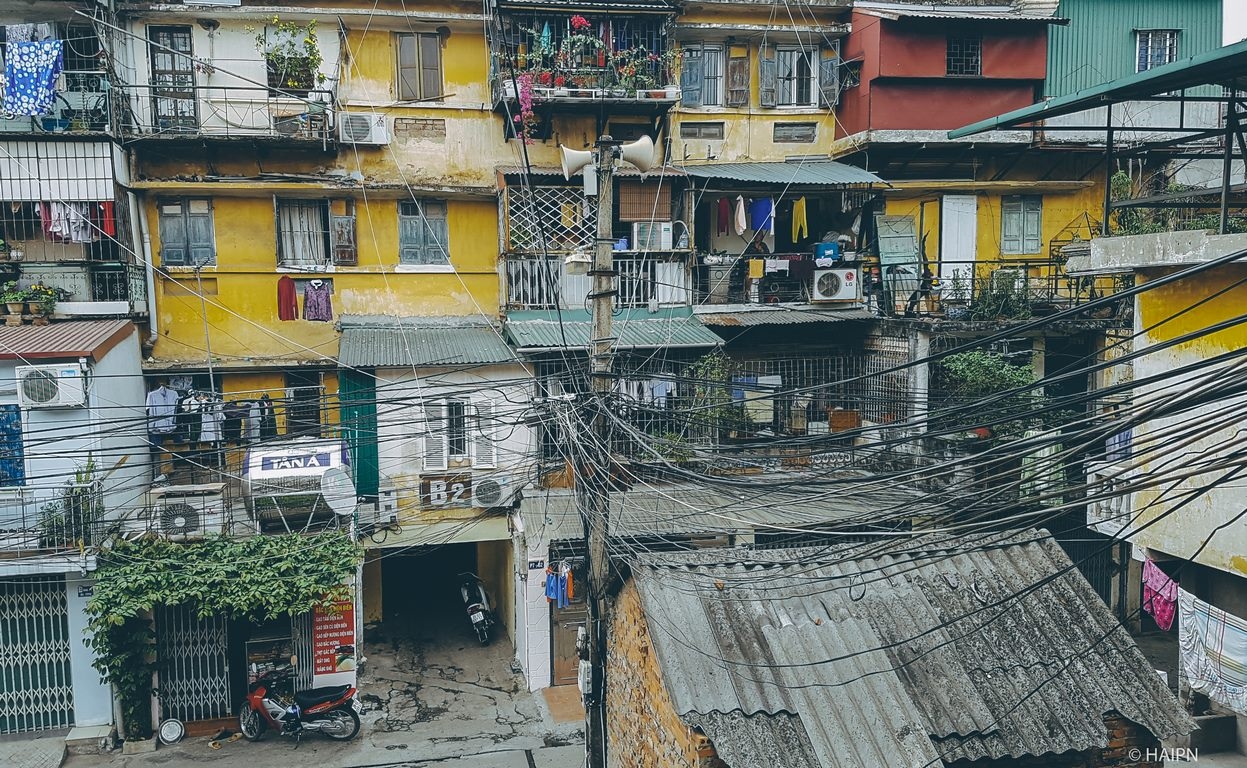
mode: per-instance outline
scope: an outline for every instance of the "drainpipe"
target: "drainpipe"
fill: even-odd
[[[140,236],[142,247],[141,257],[144,263],[145,279],[147,294],[147,311],[149,326],[149,339],[153,344],[158,338],[158,317],[155,305],[155,281],[151,242],[146,207],[140,206],[138,196],[132,191],[127,192],[130,205],[130,214],[132,230]]]

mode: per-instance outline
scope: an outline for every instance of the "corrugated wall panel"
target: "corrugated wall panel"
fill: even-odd
[[[1046,97],[1061,96],[1133,73],[1136,68],[1136,29],[1179,29],[1178,58],[1184,59],[1221,46],[1222,28],[1222,0],[1061,0],[1057,15],[1071,20],[1068,26],[1053,26],[1050,30]]]

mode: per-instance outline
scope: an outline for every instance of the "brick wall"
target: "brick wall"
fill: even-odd
[[[1159,757],[1160,742],[1145,728],[1126,719],[1114,711],[1104,717],[1109,740],[1107,749],[1016,759],[958,761],[948,764],[948,768],[1164,768],[1161,761],[1150,761],[1139,759],[1150,751]]]
[[[635,584],[630,582],[620,592],[612,609],[607,662],[607,727],[609,763],[612,768],[716,768],[722,766],[707,738],[685,724],[676,713],[662,679]]]

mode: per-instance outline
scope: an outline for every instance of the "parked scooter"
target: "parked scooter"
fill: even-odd
[[[304,733],[319,732],[332,739],[345,741],[354,738],[358,733],[361,725],[357,710],[359,706],[355,687],[347,685],[321,687],[292,693],[296,660],[293,656],[290,665],[284,665],[265,673],[248,686],[248,693],[240,708],[239,721],[240,732],[249,741],[258,741],[270,727],[281,735],[301,738]]]
[[[462,573],[460,589],[462,599],[468,616],[481,644],[486,646],[490,641],[490,632],[496,624],[496,619],[492,610],[488,595],[481,580],[474,573]]]

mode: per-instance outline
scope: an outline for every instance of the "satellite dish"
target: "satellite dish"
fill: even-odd
[[[321,476],[321,492],[327,505],[338,515],[347,516],[354,514],[357,504],[356,488],[347,467],[332,467]]]

